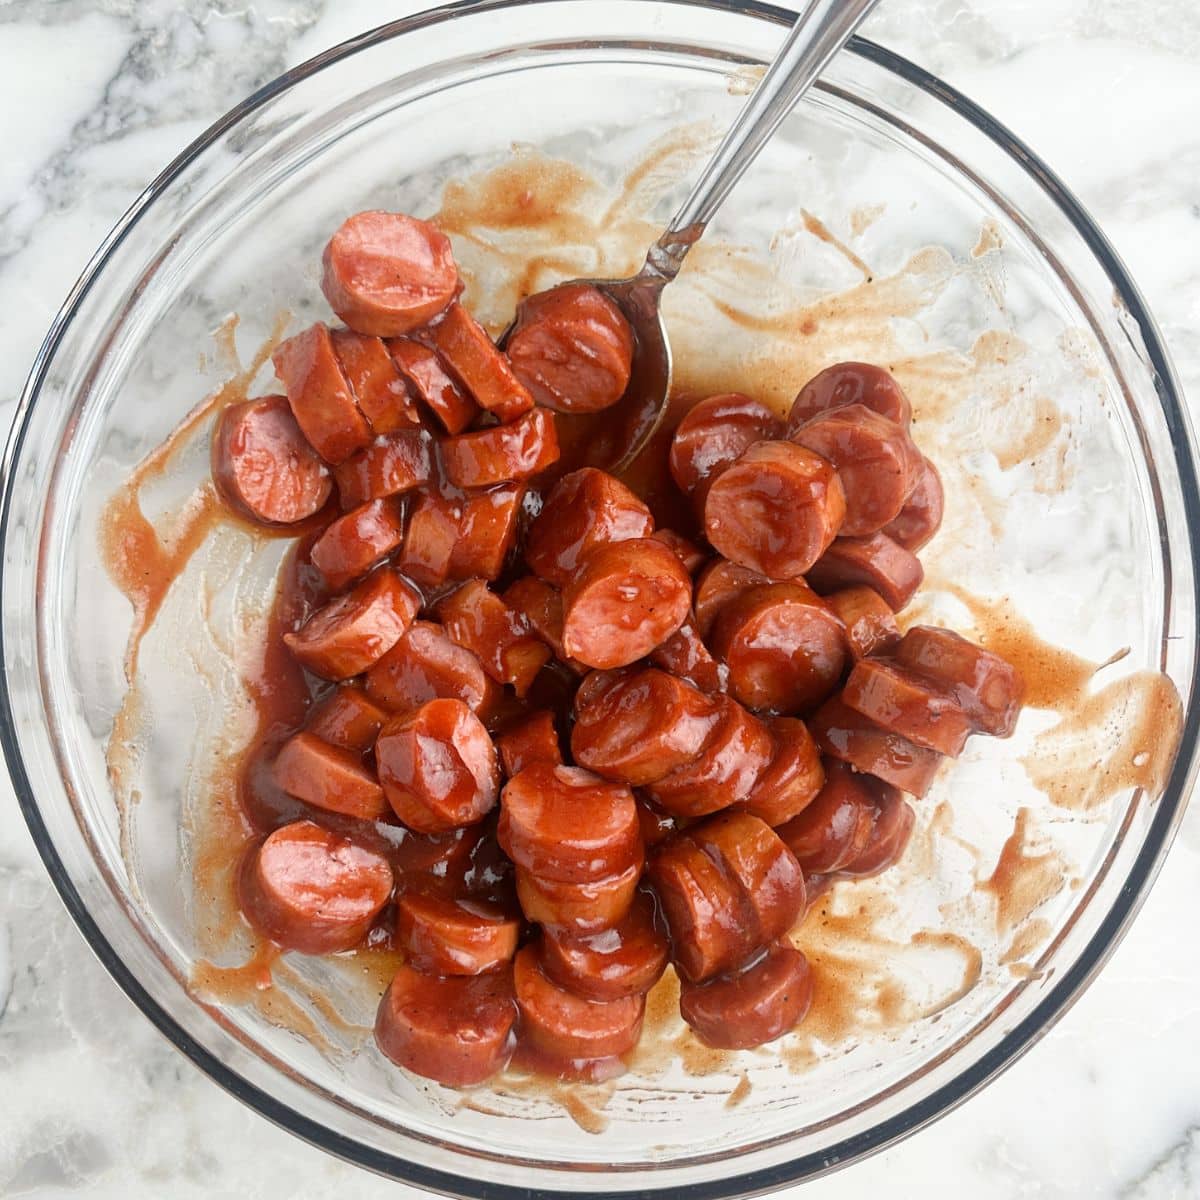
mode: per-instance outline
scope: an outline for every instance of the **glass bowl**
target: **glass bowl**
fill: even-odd
[[[283,544],[219,523],[168,595],[142,594],[157,616],[135,665],[126,662],[132,608],[104,566],[105,505],[197,403],[234,374],[259,391],[271,386],[260,352],[288,308],[298,323],[320,314],[317,268],[321,243],[346,212],[379,205],[442,215],[472,281],[468,298],[497,327],[518,291],[563,276],[629,270],[777,45],[790,14],[757,3],[480,0],[395,23],[327,52],[254,94],[198,140],[153,183],[97,253],[53,325],[26,387],[5,463],[3,525],[4,749],[28,823],[62,897],[99,958],[149,1019],[210,1076],[264,1115],[335,1154],[416,1185],[460,1195],[608,1193],[727,1195],[764,1191],[827,1171],[905,1136],[966,1098],[1033,1044],[1098,971],[1144,898],[1177,826],[1196,765],[1196,468],[1178,387],[1152,318],[1103,236],[1044,164],[962,95],[876,45],[856,40],[781,129],[667,296],[683,387],[751,386],[781,405],[810,372],[840,357],[888,364],[914,397],[917,438],[947,476],[950,517],[926,558],[930,584],[917,615],[947,622],[1020,656],[1036,702],[1011,741],[973,745],[921,804],[914,844],[902,867],[872,882],[838,886],[796,935],[819,972],[814,1017],[777,1046],[739,1056],[705,1056],[677,1030],[668,987],[652,1006],[652,1034],[629,1075],[609,1086],[555,1087],[516,1077],[461,1096],[392,1070],[373,1052],[366,1027],[382,983],[362,961],[287,961],[264,992],[229,917],[223,879],[202,869],[228,837],[229,767],[246,732],[237,656],[252,653]],[[205,409],[144,477],[137,503],[161,534],[128,561],[183,553],[188,497],[207,469]]]

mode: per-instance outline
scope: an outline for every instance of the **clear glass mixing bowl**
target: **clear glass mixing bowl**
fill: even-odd
[[[880,47],[861,40],[840,56],[732,198],[670,302],[683,372],[720,351],[731,382],[747,371],[776,399],[830,357],[884,357],[915,395],[918,437],[951,478],[951,520],[930,561],[934,615],[965,626],[983,620],[953,585],[989,598],[990,630],[1002,640],[1023,614],[1046,640],[1097,663],[1125,650],[1073,704],[1100,715],[1090,728],[1031,711],[1014,740],[971,749],[925,803],[907,869],[833,898],[812,939],[817,960],[843,966],[838,988],[880,983],[855,956],[846,913],[868,901],[884,914],[867,952],[906,992],[903,1021],[885,1028],[863,1005],[861,1026],[704,1067],[693,1060],[637,1069],[608,1092],[578,1101],[601,1111],[584,1133],[552,1089],[509,1088],[468,1101],[388,1068],[358,1035],[310,1010],[323,1039],[298,1035],[258,1006],[216,1005],[188,983],[205,944],[204,898],[192,892],[190,830],[203,813],[213,760],[229,756],[225,719],[238,702],[227,614],[260,601],[281,546],[227,530],[164,602],[162,627],[142,649],[140,714],[125,752],[132,818],[122,827],[104,754],[126,688],[122,665],[131,612],[103,568],[96,522],[105,502],[133,468],[230,369],[210,335],[232,311],[243,356],[264,340],[281,309],[316,314],[319,245],[346,212],[376,205],[433,212],[448,181],[538,155],[584,168],[601,196],[667,146],[595,228],[631,236],[562,255],[577,274],[635,265],[633,234],[669,214],[712,136],[728,123],[790,16],[766,5],[716,0],[480,0],[399,22],[327,52],[248,98],[157,178],[99,251],[58,316],[30,376],[5,462],[3,528],[4,749],[29,825],[62,897],[97,954],[145,1014],[211,1077],[263,1114],[336,1154],[411,1183],[462,1195],[609,1193],[724,1195],[761,1191],[829,1170],[905,1136],[969,1096],[1041,1035],[1103,964],[1147,892],[1175,830],[1195,768],[1197,470],[1178,388],[1154,323],[1106,240],[1045,165],[961,95]],[[206,469],[202,435],[144,503],[164,513]],[[525,252],[510,230],[458,245],[480,279]],[[1047,652],[1037,687],[1066,690],[1077,660]],[[1162,671],[1183,698],[1182,752],[1173,755],[1170,692],[1140,673]],[[354,1025],[369,1019],[370,997],[347,995]],[[496,285],[491,318],[502,321],[506,293]]]

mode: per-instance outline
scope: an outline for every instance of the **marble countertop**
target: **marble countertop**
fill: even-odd
[[[104,234],[153,175],[237,97],[334,42],[424,5],[396,0],[0,0],[0,300],[0,420],[6,428],[25,373],[60,301]],[[52,891],[5,780],[0,785],[0,1194],[7,1197],[274,1198],[365,1200],[405,1191],[291,1139],[217,1089],[153,1030],[96,963]],[[1200,1196],[1200,945],[1193,928],[1200,905],[1200,809],[1195,805],[1135,928],[1087,994],[1019,1064],[955,1113],[885,1154],[805,1188],[814,1200],[875,1194],[936,1197],[1120,1197],[1155,1200]],[[996,114],[1055,166],[1113,239],[1160,321],[1187,392],[1200,404],[1200,65],[1200,7],[1192,0],[887,0],[865,32],[938,73]],[[1038,1105],[1052,1095],[1058,1120],[1040,1120]]]

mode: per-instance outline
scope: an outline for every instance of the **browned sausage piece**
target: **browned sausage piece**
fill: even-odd
[[[710,396],[690,409],[677,428],[672,441],[669,458],[670,473],[679,489],[702,505],[712,482],[753,444],[766,440],[781,440],[784,436],[784,423],[778,415],[761,402],[737,393]]]
[[[308,441],[327,462],[337,465],[371,442],[371,432],[360,410],[336,356],[328,327],[318,323],[278,345],[272,356],[277,375],[284,385],[293,414]]]
[[[609,782],[581,768],[537,762],[510,778],[502,791],[500,820],[497,835],[501,846],[512,860],[542,881],[587,882],[622,873],[641,857],[640,830],[633,794],[625,785]]]
[[[637,804],[639,824],[643,843],[647,849],[657,846],[679,830],[680,822],[671,814],[662,809],[641,792],[634,796]]]
[[[348,458],[337,467],[334,473],[343,509],[352,509],[370,500],[413,490],[429,481],[432,468],[432,440],[426,430],[403,430],[394,434],[380,436],[364,449]]]
[[[729,687],[729,667],[713,658],[690,617],[673,635],[652,651],[648,659],[653,665],[686,680],[702,691],[710,693],[727,691]]]
[[[360,753],[323,742],[312,733],[303,731],[293,735],[282,747],[273,767],[275,782],[286,791],[316,808],[364,820],[378,820],[388,812],[382,790],[373,773],[364,766]]]
[[[682,817],[700,817],[747,799],[772,757],[773,742],[767,726],[730,697],[718,696],[713,698],[718,710],[718,719],[711,735],[696,758],[647,786],[648,793],[655,802],[674,815]]]
[[[342,684],[310,710],[306,724],[308,731],[323,741],[333,745],[365,753],[373,747],[380,728],[387,718],[387,713],[355,686]]]
[[[382,340],[377,337],[362,335],[351,330],[339,329],[331,333],[333,348],[351,390],[373,433],[386,434],[420,426],[420,418],[406,385]]]
[[[618,924],[627,914],[633,902],[643,867],[643,858],[639,848],[637,859],[630,867],[613,875],[585,882],[564,882],[541,877],[520,866],[515,869],[517,897],[527,920],[542,925],[548,932],[572,936],[608,929]]]
[[[594,1000],[611,1000],[646,994],[662,975],[668,961],[669,949],[667,938],[656,922],[653,902],[648,892],[641,892],[623,920],[611,929],[575,937],[544,936],[541,943],[541,966],[549,978],[575,994]]]
[[[410,516],[402,550],[397,563],[400,570],[421,586],[430,589],[439,587],[448,578],[461,534],[463,509],[460,502],[431,491],[422,491],[417,497]]]
[[[845,513],[845,495],[833,465],[810,450],[790,442],[764,441],[752,445],[714,481],[705,500],[704,521],[707,537],[716,550],[726,558],[778,581],[803,576],[827,549],[840,530]]]
[[[381,730],[375,749],[378,776],[390,805],[404,824],[421,833],[438,833],[480,821],[495,806],[499,790],[499,771],[496,750],[484,726],[465,704],[455,699],[435,699],[408,713],[397,715]]]
[[[748,798],[737,806],[773,827],[783,824],[797,815],[816,797],[824,783],[824,773],[819,752],[806,725],[798,719],[779,717],[767,723],[774,740],[774,753],[770,763],[759,777]]]
[[[541,710],[533,713],[510,727],[495,740],[505,775],[511,778],[533,765],[539,763],[560,767],[563,763],[558,731],[555,724],[554,714],[548,710]]]
[[[474,652],[490,676],[499,683],[512,685],[518,696],[524,696],[538,673],[551,657],[550,650],[542,640],[531,633],[519,615],[512,609],[481,580],[472,580],[441,600],[436,609],[450,638]]]
[[[899,734],[918,745],[950,757],[958,757],[972,731],[972,724],[961,706],[945,689],[905,667],[879,659],[858,661],[841,692],[844,703],[886,729]]]
[[[916,745],[902,736],[888,731],[846,705],[839,696],[827,701],[809,721],[809,727],[817,744],[824,753],[849,764],[860,772],[871,774],[917,797],[925,796],[943,760],[938,753]]]
[[[824,597],[825,604],[842,622],[851,655],[855,660],[890,650],[900,641],[900,632],[893,612],[878,592],[868,586],[855,586],[830,593]]]
[[[442,459],[448,479],[460,488],[480,488],[536,475],[557,461],[559,452],[554,415],[545,409],[538,408],[511,422],[445,439],[441,444]]]
[[[599,774],[638,787],[658,781],[678,767],[691,763],[700,753],[716,725],[719,710],[713,700],[686,683],[662,671],[644,670],[625,677],[594,673],[585,679],[576,695],[576,722],[572,730],[571,747],[575,761]]]
[[[582,672],[588,671],[585,666],[570,659],[563,648],[563,608],[561,594],[554,588],[534,576],[524,576],[513,583],[503,594],[504,601],[524,619],[532,631],[548,645],[557,659],[572,668]]]
[[[781,941],[768,948],[765,954],[737,974],[725,975],[702,984],[683,982],[680,995],[680,1013],[704,1044],[720,1049],[747,1049],[765,1044],[787,1033],[802,1021],[811,1004],[813,985],[807,958],[787,941]]]
[[[474,422],[480,412],[479,406],[462,391],[446,370],[441,360],[433,350],[410,338],[398,338],[388,341],[387,346],[395,364],[417,396],[451,436],[460,433]]]
[[[500,422],[511,422],[533,408],[533,398],[513,372],[510,363],[494,344],[488,334],[462,305],[456,303],[451,305],[442,318],[422,335],[440,355],[452,373],[480,406],[493,414]]]
[[[946,629],[917,626],[907,632],[895,652],[897,661],[947,689],[967,714],[979,731],[998,737],[1011,736],[1021,708],[1024,692],[1023,682],[1014,667],[1003,658]]]
[[[859,773],[837,760],[829,759],[825,763],[826,781],[819,794],[797,817],[778,828],[777,832],[792,852],[804,871],[810,874],[830,874],[842,870],[861,856],[869,845],[877,813],[890,796],[899,796],[894,788],[873,776]]]
[[[360,942],[390,897],[394,883],[392,869],[382,856],[309,821],[297,821],[276,830],[248,853],[239,876],[240,905],[251,925],[284,948],[310,954],[326,954],[347,950]]]
[[[721,558],[712,561],[701,573],[696,582],[693,601],[696,628],[701,638],[708,639],[717,616],[724,606],[747,590],[771,582],[758,572]]]
[[[477,578],[493,580],[500,576],[516,540],[521,509],[526,490],[523,484],[508,483],[480,492],[469,494],[463,502],[458,539],[452,550],[449,566],[449,578],[462,580]]]
[[[321,572],[331,590],[336,592],[366,573],[398,547],[404,538],[404,503],[401,497],[385,497],[367,503],[345,514],[331,523],[311,547],[310,560]]]
[[[445,976],[473,976],[497,969],[510,961],[516,952],[520,921],[506,915],[500,908],[477,900],[444,896],[426,888],[407,890],[399,899],[396,909],[396,941],[410,965],[429,974]]]
[[[928,543],[940,528],[944,511],[944,492],[939,474],[931,461],[924,459],[922,472],[914,489],[906,501],[898,516],[886,525],[882,531],[910,552],[916,553]]]
[[[330,497],[332,482],[328,467],[305,439],[284,396],[271,396],[230,406],[223,411],[216,427],[212,445],[212,476],[220,494],[229,505],[252,520],[267,525],[292,525],[318,513]]]
[[[422,603],[420,596],[406,581],[389,569],[381,568],[356,585],[353,589],[317,610],[300,629],[283,635],[283,640],[293,654],[307,669],[327,679],[339,681],[361,673],[369,668],[393,647],[413,620]]]
[[[730,693],[749,708],[762,712],[794,713],[811,708],[833,692],[841,678],[846,659],[844,631],[840,621],[802,580],[791,583],[770,584],[748,589],[721,608],[713,625],[709,642],[713,652],[728,668]]]
[[[380,1050],[397,1065],[449,1087],[465,1087],[483,1082],[506,1066],[515,1045],[513,1030],[517,1014],[513,993],[512,972],[508,968],[476,976],[435,977],[404,966],[398,970],[380,1004],[374,1034]]]
[[[689,574],[695,574],[708,561],[708,555],[689,539],[671,529],[659,529],[649,535],[654,539],[662,542],[674,551]]]
[[[469,650],[452,641],[440,624],[416,620],[391,650],[369,670],[366,677],[366,691],[373,701],[393,711],[406,711],[438,698],[460,700],[477,713],[486,714],[495,700],[497,688],[487,675],[477,657]]]
[[[322,289],[332,309],[352,330],[380,337],[394,337],[424,325],[449,305],[459,290],[459,280],[449,239],[429,223],[404,214],[374,210],[352,215],[337,229],[324,250]]]
[[[609,1001],[590,1000],[558,986],[543,972],[538,945],[528,945],[519,952],[514,963],[514,980],[521,1021],[521,1038],[549,1057],[565,1062],[613,1057],[627,1052],[635,1046],[640,1035],[644,1013],[644,996],[629,996]]]
[[[821,596],[851,587],[866,586],[875,590],[896,613],[909,603],[924,578],[924,571],[919,559],[882,532],[861,538],[838,538],[807,573],[807,583]]]
[[[389,849],[389,857],[399,878],[409,884],[413,875],[431,877],[435,888],[442,890],[448,886],[462,884],[472,867],[473,859],[481,845],[492,840],[488,822],[469,827],[460,827],[443,833],[426,835],[398,826],[392,833],[393,846]],[[395,840],[395,832],[401,835]]]
[[[628,665],[643,657],[677,631],[690,614],[692,580],[674,553],[660,542],[650,539],[632,539],[595,547],[571,579],[563,593],[564,611],[563,645],[567,655],[595,668],[607,669]]]
[[[618,307],[606,296],[587,284],[565,284],[525,299],[517,310],[517,320],[505,346],[514,373],[538,403],[561,412],[594,412],[610,407],[622,397],[629,379],[634,347],[632,330]]]
[[[788,436],[792,435],[798,428],[820,414],[851,405],[862,405],[898,424],[907,427],[911,420],[911,405],[899,385],[888,372],[875,365],[845,361],[826,368],[804,386],[794,401],[788,420]]]
[[[862,853],[840,870],[840,875],[861,878],[878,874],[898,861],[907,847],[915,822],[914,810],[895,789],[891,789],[878,801],[870,837]]]
[[[694,841],[682,834],[658,848],[648,864],[648,874],[669,929],[672,958],[682,978],[697,982],[738,966],[755,951],[754,915],[743,893]]]
[[[542,511],[529,529],[525,553],[527,565],[538,577],[559,588],[565,586],[588,554],[599,545],[652,536],[654,521],[649,509],[628,487],[606,472],[588,467],[569,473],[557,482],[546,497]]]

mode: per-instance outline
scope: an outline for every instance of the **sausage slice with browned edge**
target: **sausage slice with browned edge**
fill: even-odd
[[[505,483],[492,488],[468,494],[462,503],[457,539],[451,551],[448,574],[451,579],[465,580],[475,578],[494,580],[500,576],[516,541],[522,505],[527,490],[523,483]]]
[[[393,496],[370,501],[331,522],[310,549],[310,560],[320,571],[331,590],[338,591],[364,574],[394,551],[404,539],[404,504],[402,498]]]
[[[369,697],[386,708],[396,712],[417,708],[434,698],[455,699],[461,701],[474,711],[486,715],[498,689],[487,675],[477,657],[468,649],[452,641],[441,625],[425,621],[415,621],[388,653],[367,672],[366,690]]]
[[[352,509],[373,499],[411,491],[429,481],[432,469],[432,440],[427,431],[413,429],[378,437],[368,446],[339,464],[334,473],[343,509]]]
[[[475,318],[460,304],[453,303],[439,321],[421,334],[422,340],[427,340],[478,405],[492,414],[501,422],[511,422],[533,408],[533,397],[513,372],[510,364]]]
[[[864,854],[870,843],[877,815],[881,807],[899,794],[894,787],[871,775],[860,773],[844,763],[829,758],[826,762],[826,781],[816,798],[795,818],[778,828],[777,832],[792,852],[804,871],[810,874],[832,874],[847,868]]]
[[[674,634],[650,653],[649,660],[653,665],[689,682],[702,691],[710,693],[729,691],[730,673],[726,664],[714,659],[690,617]]]
[[[870,837],[862,853],[840,870],[841,875],[854,878],[868,877],[879,873],[896,863],[903,855],[911,838],[915,822],[915,811],[897,790],[891,789],[877,804]]]
[[[362,820],[378,820],[386,814],[387,806],[382,790],[373,773],[365,767],[359,752],[325,743],[311,732],[302,731],[293,735],[282,747],[273,767],[274,779],[286,792],[317,808]]]
[[[656,530],[650,535],[653,539],[661,541],[674,551],[689,574],[694,574],[703,567],[709,558],[709,554],[688,538],[671,529],[665,528]]]
[[[364,753],[372,748],[380,729],[389,715],[356,686],[344,684],[339,686],[310,710],[306,723],[308,731],[324,742]]]
[[[563,765],[563,758],[554,713],[549,710],[536,711],[510,726],[495,739],[504,772],[510,779],[537,762],[556,766]]]
[[[693,599],[693,607],[697,632],[707,642],[717,617],[724,607],[749,589],[772,582],[758,572],[722,558],[716,558],[702,570],[696,581]]]
[[[901,387],[887,371],[875,365],[855,362],[842,362],[825,369],[807,383],[798,394],[789,413],[788,432],[789,438],[801,426],[821,414],[852,405],[861,405],[907,428],[911,420],[911,406]]]
[[[760,775],[746,800],[736,806],[759,818],[772,827],[783,824],[797,815],[816,797],[824,783],[825,776],[818,749],[805,723],[795,718],[777,717],[767,723],[775,746],[770,763]]]
[[[879,593],[866,585],[859,585],[828,593],[823,597],[825,604],[842,621],[849,651],[855,660],[892,649],[900,641],[900,633],[893,611]]]
[[[759,441],[783,439],[785,422],[778,415],[761,402],[737,393],[713,395],[699,402],[688,411],[674,433],[669,456],[669,470],[677,486],[702,506],[711,483],[752,445]]]
[[[386,434],[420,426],[421,420],[407,386],[383,341],[377,337],[364,335],[347,329],[334,329],[331,335],[334,352],[360,409],[374,434]]]
[[[924,578],[923,568],[916,556],[880,531],[864,538],[837,538],[807,573],[807,582],[818,594],[823,595],[857,586],[867,586],[876,591],[895,612],[902,610],[910,601]]]
[[[447,433],[452,435],[460,433],[474,422],[480,412],[479,406],[463,392],[448,372],[435,351],[415,340],[407,338],[397,338],[387,341],[387,347],[397,368],[420,400],[439,421]]]
[[[559,450],[554,415],[546,409],[538,408],[510,422],[444,439],[441,445],[442,460],[449,481],[460,488],[481,488],[530,477],[540,473],[558,460]]]
[[[516,891],[522,910],[529,921],[542,925],[547,932],[563,936],[575,936],[607,929],[619,924],[626,916],[635,898],[644,864],[640,845],[634,861],[627,869],[608,876],[582,882],[569,882],[545,878],[518,865],[515,870]]]
[[[944,493],[939,473],[930,460],[926,458],[923,462],[923,468],[916,484],[898,515],[884,527],[883,532],[906,549],[915,553],[925,546],[941,527],[944,511]]]
[[[400,570],[422,587],[432,589],[440,587],[448,578],[461,535],[463,506],[460,500],[423,489],[417,494],[412,505],[402,549],[397,564]]]
[[[396,907],[396,941],[410,965],[429,974],[447,976],[472,976],[495,970],[508,963],[516,952],[520,922],[494,905],[468,898],[452,898],[425,888],[410,888],[401,895]]]

